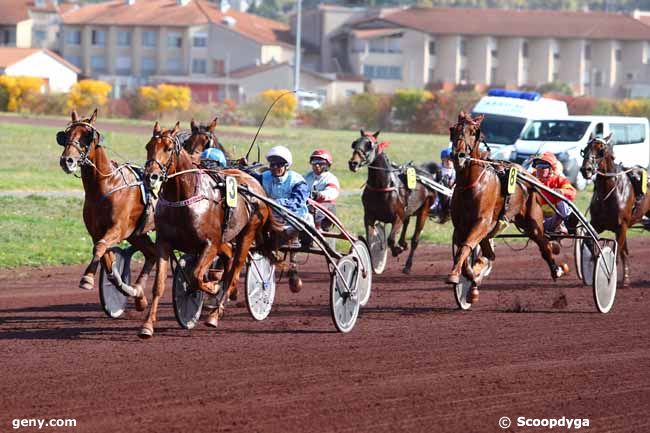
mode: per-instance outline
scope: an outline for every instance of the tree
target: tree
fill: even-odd
[[[569,84],[562,82],[558,81],[554,81],[542,85],[537,88],[538,92],[543,94],[550,93],[556,93],[571,96],[573,95],[573,90]]]
[[[395,93],[392,100],[395,111],[395,117],[406,124],[409,129],[419,107],[427,100],[432,98],[431,92],[421,89],[398,89]]]
[[[87,79],[77,82],[72,88],[68,96],[67,106],[68,110],[76,110],[81,112],[88,111],[98,107],[105,107],[107,103],[109,93],[112,89],[111,85],[103,81]]]
[[[153,112],[158,113],[158,118],[162,117],[164,113],[178,111],[183,111],[188,110],[191,102],[191,91],[188,87],[165,84],[161,84],[156,87],[148,86],[141,86],[138,91],[139,99],[138,110],[144,113]]]
[[[12,112],[19,112],[30,105],[29,104],[39,94],[44,83],[42,78],[21,76],[8,76],[4,75],[0,77],[0,87],[4,88],[3,94],[6,94],[6,110]]]
[[[256,122],[260,123],[269,108],[275,102],[267,118],[271,124],[279,126],[286,126],[290,120],[294,117],[297,106],[297,99],[295,95],[287,90],[274,90],[270,89],[261,93],[256,99],[253,105],[253,112]]]

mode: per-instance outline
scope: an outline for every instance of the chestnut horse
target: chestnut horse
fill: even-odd
[[[419,243],[420,235],[427,220],[429,210],[437,194],[418,182],[413,190],[408,189],[400,175],[401,170],[393,166],[383,150],[387,144],[378,142],[379,131],[372,134],[360,130],[361,136],[352,143],[353,154],[348,163],[350,171],[356,172],[360,167],[368,165],[368,177],[362,196],[362,201],[364,209],[364,223],[367,234],[375,232],[375,221],[393,224],[388,239],[388,244],[394,257],[408,248],[405,238],[410,216],[416,216],[416,225],[411,242],[411,249],[403,270],[404,273],[410,273],[414,253]],[[400,239],[396,246],[395,239],[399,230],[401,230]]]
[[[627,173],[638,169],[626,169],[614,163],[613,149],[611,144],[612,134],[607,137],[597,138],[592,136],[586,147],[582,152],[584,158],[581,171],[585,179],[590,179],[595,173],[594,190],[589,209],[592,227],[599,233],[605,230],[610,230],[616,234],[618,246],[618,257],[623,265],[623,285],[627,286],[629,282],[629,266],[626,259],[629,254],[626,236],[627,230],[633,225],[641,221],[644,215],[650,216],[650,194],[646,192],[641,200],[635,207],[636,197],[633,186]]]
[[[187,138],[183,144],[184,149],[189,153],[194,163],[198,165],[200,154],[206,149],[211,148],[215,148],[219,149],[223,152],[227,159],[229,159],[229,155],[214,133],[217,123],[218,118],[215,118],[209,125],[196,124],[193,118],[191,121],[191,135]]]
[[[472,282],[472,289],[469,295],[469,302],[478,302],[478,286],[483,276],[482,271],[488,267],[485,261],[479,263],[472,269],[467,259],[473,249],[480,244],[484,256],[489,260],[494,260],[494,252],[489,241],[490,237],[497,234],[497,222],[502,215],[507,221],[514,219],[515,225],[536,243],[549,267],[553,280],[569,271],[566,264],[558,266],[553,259],[552,248],[544,235],[543,214],[541,206],[541,195],[530,186],[518,180],[514,191],[507,199],[502,192],[502,183],[498,171],[503,170],[505,163],[495,163],[481,159],[482,155],[480,149],[481,136],[480,125],[483,115],[474,118],[461,112],[457,123],[450,128],[450,138],[452,145],[452,158],[456,172],[456,183],[452,197],[451,214],[454,228],[453,235],[454,244],[458,247],[454,259],[454,264],[447,278],[446,283],[457,284],[462,271]],[[522,167],[516,166],[520,171],[524,171]]]
[[[128,164],[118,166],[110,161],[101,142],[101,136],[95,126],[97,109],[88,119],[80,119],[75,110],[71,114],[71,122],[64,131],[57,133],[57,142],[64,147],[60,160],[60,165],[66,174],[75,173],[80,170],[85,193],[83,212],[84,223],[93,241],[93,257],[79,283],[80,288],[90,290],[94,288],[94,276],[101,259],[109,280],[126,294],[135,297],[137,311],[143,311],[146,307],[147,301],[143,291],[149,274],[155,263],[155,247],[147,233],[154,230],[153,208],[146,215],[146,207],[142,195],[140,175]],[[122,281],[119,272],[113,272],[113,254],[106,254],[108,249],[125,239],[141,251],[145,257],[145,264],[132,288]]]
[[[270,245],[271,241],[266,235],[270,232],[281,232],[283,227],[275,222],[267,205],[256,199],[238,194],[237,205],[226,213],[224,176],[232,176],[236,178],[238,185],[245,185],[258,194],[265,195],[263,188],[252,176],[238,170],[225,169],[211,175],[197,168],[177,137],[179,122],[173,129],[163,131],[156,121],[152,137],[146,146],[148,159],[145,168],[145,180],[154,190],[161,187],[155,216],[157,230],[156,247],[158,260],[151,307],[139,333],[140,338],[148,338],[153,336],[159,302],[164,293],[170,256],[176,250],[198,255],[198,259],[192,275],[188,275],[191,285],[211,295],[217,294],[217,284],[205,281],[204,276],[217,255],[225,257],[230,263],[224,273],[225,294],[218,301],[218,308],[211,312],[205,324],[215,327],[223,314],[225,300],[234,291],[251,245],[255,240],[257,246]],[[220,179],[217,183],[213,177]]]

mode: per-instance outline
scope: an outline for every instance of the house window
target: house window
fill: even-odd
[[[131,57],[118,57],[116,60],[116,71],[117,75],[131,75],[132,64],[132,60]]]
[[[619,48],[617,48],[615,52],[615,59],[617,62],[621,62],[622,60],[622,50]]]
[[[553,57],[555,60],[559,60],[560,58],[560,52],[558,48],[556,47],[554,47],[553,52]]]
[[[430,68],[428,72],[428,82],[432,82],[434,79],[435,68]]]
[[[491,56],[493,59],[497,59],[498,57],[498,50],[496,49],[492,49],[491,52]]]
[[[117,45],[121,47],[129,47],[131,44],[131,32],[129,31],[118,31],[117,36]]]
[[[206,47],[207,45],[207,36],[204,34],[195,34],[193,37],[193,47]]]
[[[591,59],[592,54],[591,53],[591,44],[586,44],[584,48],[584,56],[585,60],[590,61]]]
[[[176,58],[171,58],[167,60],[167,68],[166,68],[169,73],[177,73],[181,72],[181,62]]]
[[[436,55],[436,42],[434,41],[430,41],[428,47],[429,55],[434,56]]]
[[[467,54],[467,46],[466,41],[465,39],[461,39],[460,42],[459,51],[461,56],[466,56]]]
[[[465,68],[464,68],[460,70],[460,81],[464,83],[470,82],[469,81],[469,74],[467,69]]]
[[[372,65],[363,65],[363,74],[365,78],[372,79],[401,80],[402,76],[402,68],[398,66]]]
[[[104,72],[105,70],[105,60],[103,56],[91,56],[90,60],[91,70],[94,72]]]
[[[150,48],[151,47],[156,47],[156,33],[153,31],[143,31],[142,34],[142,46]]]
[[[215,75],[219,76],[223,76],[225,73],[225,64],[224,60],[220,59],[216,60],[214,60],[214,71]]]
[[[145,76],[151,75],[151,74],[155,73],[156,69],[156,62],[155,58],[151,57],[143,57],[142,60],[142,74]]]
[[[553,79],[553,81],[559,81],[559,74],[558,72],[554,72],[552,77]]]
[[[361,39],[355,39],[353,44],[352,47],[352,52],[365,52],[366,46],[366,41]]]
[[[81,43],[81,31],[79,30],[69,30],[65,32],[66,36],[66,41],[68,45],[80,45]]]
[[[594,76],[594,83],[596,87],[602,87],[603,83],[603,75],[602,71],[595,71]]]
[[[41,30],[38,30],[34,31],[34,38],[36,42],[43,42],[46,38],[46,32]]]
[[[490,83],[493,84],[496,82],[497,73],[497,69],[496,67],[492,67],[490,73]]]
[[[529,45],[527,41],[524,41],[522,44],[522,57],[524,58],[528,58],[529,56]]]
[[[387,52],[392,53],[401,53],[401,38],[397,37],[388,37],[390,38],[386,38],[387,50]]]
[[[382,37],[377,39],[371,39],[369,42],[369,51],[375,53],[380,53],[385,52],[385,41]]]
[[[103,30],[92,30],[91,37],[91,42],[93,46],[105,46],[106,38],[106,32]]]
[[[192,62],[192,72],[198,74],[206,74],[207,70],[207,61],[204,59],[193,59]]]
[[[182,46],[182,34],[178,32],[169,32],[167,35],[167,46],[170,48],[181,48]]]

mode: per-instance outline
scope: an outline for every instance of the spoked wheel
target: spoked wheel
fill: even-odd
[[[580,265],[582,277],[582,280],[585,285],[593,285],[593,279],[595,266],[595,262],[593,241],[583,239],[580,243]]]
[[[275,267],[270,260],[256,252],[251,255],[247,268],[246,279],[246,298],[248,311],[254,319],[260,321],[265,319],[269,314],[272,308],[276,290],[275,271]]]
[[[367,231],[366,236],[368,240],[369,252],[373,269],[376,274],[380,274],[384,271],[387,260],[387,256],[388,252],[387,247],[387,241],[385,227],[384,223],[376,223],[374,227],[374,235]]]
[[[360,274],[358,288],[358,297],[361,308],[367,304],[371,295],[372,275],[372,266],[370,254],[364,238],[360,236],[359,240],[355,241],[351,249],[350,253],[358,258],[360,263],[359,274]],[[365,275],[364,274],[364,269],[366,270]]]
[[[582,267],[582,249],[583,239],[576,237],[574,241],[574,254],[576,273],[579,279],[583,280]],[[584,229],[581,227],[576,227],[576,236],[584,236]]]
[[[360,305],[357,289],[360,275],[357,258],[351,255],[346,255],[339,260],[335,265],[338,269],[341,275],[332,269],[331,278],[330,305],[332,318],[338,331],[346,333],[352,330],[357,320]],[[349,289],[346,289],[346,284]]]
[[[461,272],[459,283],[454,284],[454,291],[456,303],[461,310],[469,310],[472,305],[467,299],[472,286],[472,281],[469,279]],[[473,266],[479,258],[483,256],[481,247],[478,244],[472,251],[472,252],[468,257],[469,267]],[[493,264],[492,260],[488,262],[487,268],[483,271],[483,277],[488,276],[491,272]],[[457,249],[456,245],[452,243],[452,255],[455,257]],[[494,249],[494,243],[493,239],[490,239],[490,243]]]
[[[608,246],[602,247],[602,252],[598,255],[593,272],[593,293],[596,306],[599,312],[605,313],[609,312],[614,302],[617,284],[617,270],[616,253]]]
[[[190,285],[189,279],[193,272],[196,264],[196,257],[193,255],[185,254],[178,260],[178,264],[175,268],[173,274],[173,292],[172,290],[174,313],[177,321],[184,329],[191,329],[195,327],[200,318],[202,309],[204,296],[203,292],[196,287]]]
[[[100,278],[99,291],[101,306],[106,315],[112,318],[118,318],[123,314],[127,307],[128,297],[117,288],[108,278],[109,277],[102,264],[100,272]],[[118,272],[122,280],[125,284],[130,284],[130,265],[131,255],[128,251],[118,247],[113,247],[109,250],[113,255],[113,272]]]

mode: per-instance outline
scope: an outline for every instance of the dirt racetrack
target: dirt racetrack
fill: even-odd
[[[200,325],[193,331],[180,330],[173,317],[169,286],[154,339],[142,342],[136,335],[141,316],[133,311],[127,319],[111,320],[100,311],[97,291],[84,292],[76,288],[82,266],[0,271],[0,432],[13,432],[12,419],[76,419],[76,428],[42,427],[43,432],[197,433],[226,432],[547,432],[549,427],[517,427],[517,419],[589,419],[588,432],[650,432],[650,279],[647,275],[650,237],[632,240],[632,288],[619,288],[613,309],[607,316],[596,312],[590,287],[580,285],[574,273],[554,284],[535,247],[517,252],[498,242],[496,264],[481,293],[481,302],[468,312],[457,311],[450,288],[442,283],[450,264],[448,246],[421,246],[411,276],[401,275],[400,264],[392,259],[385,274],[375,277],[373,296],[350,335],[336,333],[328,309],[328,280],[322,257],[314,257],[302,268],[305,286],[300,294],[291,294],[284,282],[280,284],[275,307],[267,321],[254,322],[243,306],[230,306],[218,331]],[[512,426],[504,430],[497,424],[504,415],[512,419]],[[575,431],[558,426],[551,431]],[[32,426],[18,431],[40,431]],[[570,258],[568,247],[563,256]]]

